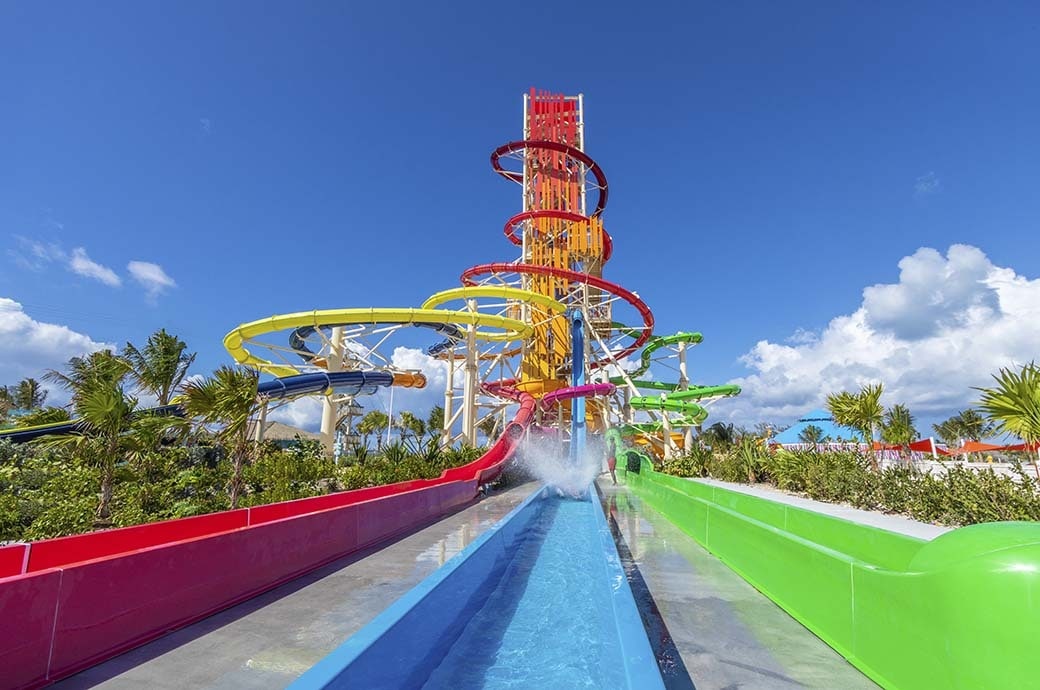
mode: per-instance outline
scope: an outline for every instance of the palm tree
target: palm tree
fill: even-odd
[[[987,420],[974,409],[969,408],[933,426],[937,435],[950,446],[956,446],[962,440],[971,440],[978,441],[993,436],[997,429],[997,424]]]
[[[9,387],[5,386],[0,386],[0,424],[6,423],[7,414],[15,407],[13,395]]]
[[[871,454],[873,469],[879,470],[876,454],[872,452],[875,428],[882,424],[884,417],[884,409],[879,401],[884,388],[881,383],[865,385],[855,394],[845,391],[827,396],[827,407],[838,424],[851,427],[860,432]]]
[[[95,527],[106,527],[111,524],[110,511],[114,476],[116,465],[127,460],[130,450],[135,446],[134,433],[134,415],[138,401],[125,393],[124,386],[129,370],[129,364],[113,352],[106,350],[70,359],[67,374],[53,370],[46,372],[45,378],[58,383],[70,391],[72,399],[71,405],[81,423],[78,433],[66,436],[45,437],[43,443],[50,445],[71,446],[74,457],[85,463],[98,466],[101,471],[99,504],[95,514]]]
[[[19,382],[14,388],[12,392],[12,397],[15,407],[25,410],[34,410],[42,407],[47,397],[48,392],[42,388],[41,383],[33,378],[26,378]]]
[[[41,408],[20,416],[15,421],[15,426],[21,428],[25,428],[69,421],[72,417],[67,409],[59,407],[48,406]]]
[[[426,421],[426,427],[428,432],[432,435],[439,435],[444,426],[444,406],[436,405],[431,410]]]
[[[736,440],[737,434],[734,424],[730,423],[716,422],[710,426],[700,434],[701,438],[714,448],[730,447]]]
[[[368,447],[368,439],[371,434],[376,434],[377,444],[377,448],[382,447],[382,433],[388,426],[389,420],[386,414],[377,410],[372,410],[364,415],[355,428],[362,436],[364,445]]]
[[[74,357],[69,360],[66,373],[55,370],[48,370],[43,377],[47,380],[59,384],[72,394],[72,405],[75,410],[77,403],[77,397],[85,395],[95,387],[105,388],[114,385],[122,385],[130,370],[130,365],[126,360],[109,350],[101,350],[82,357]]]
[[[992,436],[997,431],[997,425],[988,421],[977,411],[970,408],[961,412],[958,416],[958,423],[965,437],[971,440],[980,441],[984,438]]]
[[[823,441],[824,437],[824,432],[820,427],[810,424],[803,429],[799,434],[799,442],[807,444],[811,444],[814,446]]]
[[[412,436],[417,440],[426,433],[426,423],[409,411],[402,411],[399,415],[394,425],[400,430],[403,437]]]
[[[1017,372],[1003,368],[994,377],[997,386],[990,388],[978,388],[982,393],[979,405],[984,413],[995,422],[998,431],[1016,435],[1028,444],[1040,443],[1040,368],[1032,361]],[[1040,465],[1035,458],[1033,463],[1039,480],[1040,478]],[[1040,457],[1040,447],[1036,451]]]
[[[258,371],[247,368],[235,368],[225,365],[216,370],[211,378],[200,381],[191,381],[184,386],[184,407],[189,416],[201,419],[203,423],[223,425],[216,437],[231,451],[232,473],[228,486],[231,509],[237,508],[243,485],[242,475],[244,467],[251,459],[254,447],[250,440],[250,419],[258,411],[260,403],[257,393]]]
[[[932,427],[937,437],[947,445],[952,448],[958,445],[959,441],[962,437],[960,430],[956,425],[953,417],[937,424],[933,424]]]
[[[887,443],[892,444],[906,445],[912,442],[919,436],[914,424],[914,418],[906,406],[897,404],[887,411],[881,428],[882,440]]]
[[[156,396],[159,405],[168,405],[186,377],[188,370],[196,357],[195,353],[187,354],[187,344],[175,336],[168,333],[163,328],[150,335],[144,348],[140,350],[128,341],[122,353],[131,366],[131,375],[140,389]]]
[[[486,443],[490,444],[497,433],[499,420],[497,416],[489,416],[480,421],[477,426],[480,431],[485,435]]]

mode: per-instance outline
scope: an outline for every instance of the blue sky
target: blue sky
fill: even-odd
[[[878,379],[922,417],[938,417],[971,401],[992,370],[1040,354],[1036,314],[1040,159],[1040,9],[1028,2],[962,9],[946,3],[806,3],[794,8],[771,3],[598,4],[589,13],[557,3],[508,6],[497,3],[109,3],[101,8],[78,3],[0,5],[0,297],[17,303],[0,322],[0,374],[10,382],[55,365],[85,343],[139,342],[159,326],[177,333],[199,352],[200,372],[228,361],[220,340],[237,323],[277,313],[343,306],[418,306],[430,293],[457,285],[460,272],[471,264],[516,257],[500,227],[519,208],[518,190],[489,171],[489,151],[520,134],[522,93],[532,86],[586,96],[587,150],[605,169],[612,189],[604,218],[617,250],[604,275],[639,292],[655,311],[659,333],[701,330],[694,371],[704,382],[740,381],[747,394],[718,413],[738,421],[793,418],[817,404],[824,388]]]

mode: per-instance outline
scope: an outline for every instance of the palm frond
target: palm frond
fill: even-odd
[[[996,425],[996,430],[1015,435],[1030,443],[1040,440],[1040,370],[1035,363],[1031,362],[1017,371],[1004,367],[994,377],[996,384],[993,388],[977,388],[982,394],[978,406]]]

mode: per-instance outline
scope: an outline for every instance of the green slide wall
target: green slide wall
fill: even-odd
[[[645,459],[640,473],[627,473],[619,462],[618,477],[643,499],[882,686],[901,690],[951,688],[1008,690],[1040,687],[1040,672],[1034,660],[1040,639],[1040,524],[1021,522],[987,523],[953,530],[929,542],[699,482],[654,472]]]

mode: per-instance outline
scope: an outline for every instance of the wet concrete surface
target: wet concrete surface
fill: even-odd
[[[494,495],[381,548],[347,557],[275,589],[64,680],[53,687],[65,690],[74,688],[139,689],[159,690],[284,688],[388,606],[505,516],[537,487],[532,483]]]
[[[878,687],[851,664],[693,540],[623,486],[612,486],[609,479],[596,482],[624,564],[668,688],[706,690],[820,688],[854,690]]]

